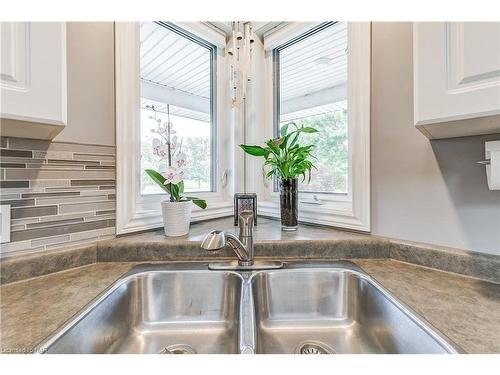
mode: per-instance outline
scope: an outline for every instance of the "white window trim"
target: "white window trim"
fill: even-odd
[[[277,30],[264,35],[264,50],[269,51],[281,45],[287,41],[295,38],[301,35],[311,29],[321,24],[321,22],[289,22],[286,26],[282,27]]]
[[[160,194],[141,196],[140,189],[140,164],[138,156],[140,152],[140,79],[139,22],[116,22],[115,27],[115,65],[116,87],[116,133],[117,155],[117,234],[122,234],[160,227],[163,226],[160,201],[166,199],[166,194]],[[196,195],[207,200],[208,206],[205,211],[193,206],[192,222],[231,215],[233,211],[232,202],[234,187],[231,168],[234,158],[234,138],[230,126],[230,103],[226,70],[226,63],[224,53],[224,41],[209,28],[201,23],[195,23],[190,31],[196,31],[196,35],[203,37],[217,47],[217,88],[216,153],[217,157],[216,180],[216,192],[204,193],[196,193]]]
[[[371,24],[367,22],[349,22],[348,27],[348,110],[349,132],[349,194],[333,194],[299,193],[299,220],[305,222],[351,229],[369,232],[371,227],[370,172],[370,128]],[[265,120],[251,128],[247,129],[247,138],[251,143],[262,144],[264,139],[273,138],[273,68],[272,53],[267,51],[265,61],[260,68],[265,79],[266,94],[261,96],[263,101],[252,107],[256,114],[264,107]],[[279,217],[279,194],[274,192],[272,181],[266,180],[262,171],[262,161],[251,157],[247,162],[247,181],[251,181],[247,187],[247,191],[257,191],[259,196],[259,214],[270,217]],[[304,200],[310,200],[314,194],[323,201],[323,205],[314,205],[300,202]],[[265,46],[275,46],[285,43],[286,39],[278,40],[274,37],[271,44],[264,41]]]

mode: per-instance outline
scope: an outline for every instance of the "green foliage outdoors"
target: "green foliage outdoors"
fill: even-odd
[[[300,190],[336,192],[339,193],[347,193],[348,161],[348,140],[347,111],[343,110],[336,111],[295,120],[296,125],[307,127],[312,127],[318,130],[318,132],[307,137],[310,143],[315,145],[312,154],[316,159],[314,163],[317,168],[312,170],[312,176],[310,184],[306,185],[302,184]]]
[[[294,120],[292,125],[286,123],[281,126],[281,137],[273,140],[275,143],[279,143],[284,131],[288,136],[293,129],[301,128],[308,129],[312,128],[317,131],[306,134],[310,145],[315,145],[310,150],[310,155],[314,160],[313,167],[310,171],[310,179],[301,183],[299,189],[305,191],[347,193],[348,161],[347,110],[340,110],[323,114],[310,116]],[[267,176],[275,175],[278,179],[288,175],[286,165],[282,174],[279,168],[280,164],[271,151],[267,142],[266,147],[242,145],[243,149],[251,155],[264,157],[267,162],[267,157],[274,159],[274,167]],[[284,150],[284,145],[280,149],[280,157]]]
[[[211,158],[210,153],[210,144],[209,139],[202,137],[185,137],[183,143],[183,150],[186,154],[189,162],[185,171],[184,179],[185,187],[185,191],[210,191]],[[159,166],[152,152],[151,143],[149,139],[144,139],[141,143],[141,164],[143,169],[158,169]],[[141,185],[143,190],[156,185],[146,172],[141,173]]]
[[[200,191],[201,185],[210,187],[211,160],[209,139],[200,137],[186,137],[184,140],[183,149],[187,156],[187,158],[190,162],[186,169],[184,177],[185,181],[191,181],[197,185],[190,186]]]

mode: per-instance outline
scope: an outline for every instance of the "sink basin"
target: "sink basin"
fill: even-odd
[[[168,354],[207,353],[239,353],[238,337],[241,278],[238,274],[229,272],[213,272],[206,270],[182,270],[136,271],[118,282],[64,327],[53,337],[41,346],[48,353],[164,353]]]
[[[256,334],[256,353],[332,354],[359,353],[455,353],[455,349],[408,309],[400,304],[377,283],[355,267],[341,268],[334,269],[292,269],[277,271],[259,272],[252,279],[255,310]]]
[[[197,263],[154,264],[137,266],[98,297],[56,332],[38,346],[41,353],[151,353],[174,354],[209,353],[283,353],[312,354],[357,353],[454,353],[461,351],[416,314],[397,300],[379,284],[351,262],[338,262],[318,264],[310,262],[295,263],[291,262],[284,269],[259,271],[215,271],[207,269],[207,264]]]

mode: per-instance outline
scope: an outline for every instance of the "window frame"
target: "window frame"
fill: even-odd
[[[117,171],[117,235],[161,227],[163,223],[160,202],[167,198],[166,194],[141,195],[140,176],[140,101],[141,93],[140,70],[140,24],[136,22],[116,22],[115,27],[115,76]],[[232,214],[232,201],[234,186],[230,171],[232,158],[230,148],[221,146],[233,141],[231,136],[228,107],[226,77],[218,72],[226,70],[225,50],[225,37],[199,22],[194,23],[176,23],[173,25],[216,46],[213,88],[216,94],[212,102],[215,107],[212,111],[212,116],[216,115],[212,129],[215,146],[213,161],[215,178],[214,179],[215,191],[195,193],[199,197],[207,200],[208,206],[204,211],[193,205],[192,222],[226,216]]]
[[[262,144],[263,140],[274,137],[273,68],[272,49],[297,36],[320,23],[293,22],[264,37],[263,42],[256,40],[253,79],[248,95],[248,109],[244,111],[232,108],[229,89],[229,63],[225,57],[226,36],[201,22],[175,22],[178,26],[200,37],[205,38],[217,47],[217,118],[216,125],[217,192],[196,194],[208,201],[209,207],[204,211],[193,206],[192,222],[233,215],[233,195],[235,191],[257,192],[259,216],[279,218],[279,194],[274,192],[272,185],[263,172],[261,158],[250,157],[242,152],[238,146],[242,143]],[[370,194],[370,95],[371,63],[371,24],[367,22],[348,23],[348,107],[350,164],[349,181],[352,185],[352,199],[335,194],[326,195],[322,205],[305,203],[306,196],[313,197],[315,193],[300,193],[299,218],[301,222],[312,223],[370,232],[371,227]],[[137,134],[140,117],[140,83],[139,22],[116,22],[115,27],[115,77],[117,172],[117,234],[122,234],[162,227],[161,202],[162,195],[148,196],[140,200],[139,165],[135,156],[141,154]],[[246,115],[253,120],[244,128],[239,118]]]
[[[370,175],[370,127],[371,53],[371,24],[367,22],[348,22],[348,121],[349,163],[348,194],[340,193],[299,192],[299,221],[370,232],[371,228]],[[257,127],[249,137],[255,144],[262,144],[263,139],[275,137],[276,110],[276,91],[274,49],[297,38],[304,33],[320,26],[323,23],[311,24],[305,29],[298,23],[293,23],[280,30],[281,39],[271,34],[269,43],[264,39],[266,50],[265,65],[266,85],[265,105],[267,122],[264,129],[259,131]],[[251,185],[248,191],[257,191],[259,195],[259,215],[279,218],[279,192],[274,192],[274,184],[266,180],[262,170],[262,163],[254,163],[247,171],[248,175],[263,175],[262,180]],[[286,38],[288,26],[294,36]],[[322,204],[315,204],[315,196],[320,199]]]

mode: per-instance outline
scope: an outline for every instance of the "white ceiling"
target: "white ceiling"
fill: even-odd
[[[199,111],[194,111],[186,108],[173,105],[170,105],[170,114],[182,117],[189,118],[200,121],[209,122],[210,120],[210,114]],[[167,105],[164,103],[149,99],[141,98],[141,107],[144,108],[148,105],[153,105],[158,112],[167,113]]]
[[[257,22],[251,21],[253,32],[259,36],[263,36],[265,34],[269,32],[274,31],[286,25],[288,23],[283,21],[261,22]],[[218,29],[228,37],[232,36],[232,21],[225,21],[223,22],[205,22],[209,25]]]
[[[286,112],[297,112],[298,108],[296,103],[300,102],[312,109],[325,104],[345,99],[346,95],[339,97],[339,93],[327,89],[343,87],[347,80],[347,23],[340,22],[280,51],[280,76],[282,109],[289,108]],[[146,84],[150,83],[169,90],[168,95],[180,96],[174,93],[179,92],[186,102],[210,99],[210,50],[179,35],[153,22],[143,22],[140,27],[140,54],[141,78]],[[283,27],[286,23],[281,22],[257,22],[253,24],[255,31],[261,34]],[[226,32],[231,30],[231,22],[214,22],[210,24]],[[159,97],[167,97],[166,92]],[[148,99],[158,100],[157,96]]]
[[[280,74],[281,100],[284,101],[303,96],[344,84],[347,80],[347,25],[344,21],[338,23],[284,49],[280,53]]]
[[[339,111],[343,111],[347,110],[347,100],[343,100],[338,102],[309,108],[302,110],[291,112],[285,114],[281,114],[280,119],[280,123],[284,123],[292,121],[311,116],[321,115],[322,114]]]
[[[140,53],[141,79],[187,93],[209,99],[210,93],[210,51],[206,48],[179,35],[166,28],[152,22],[143,22],[140,27]]]

